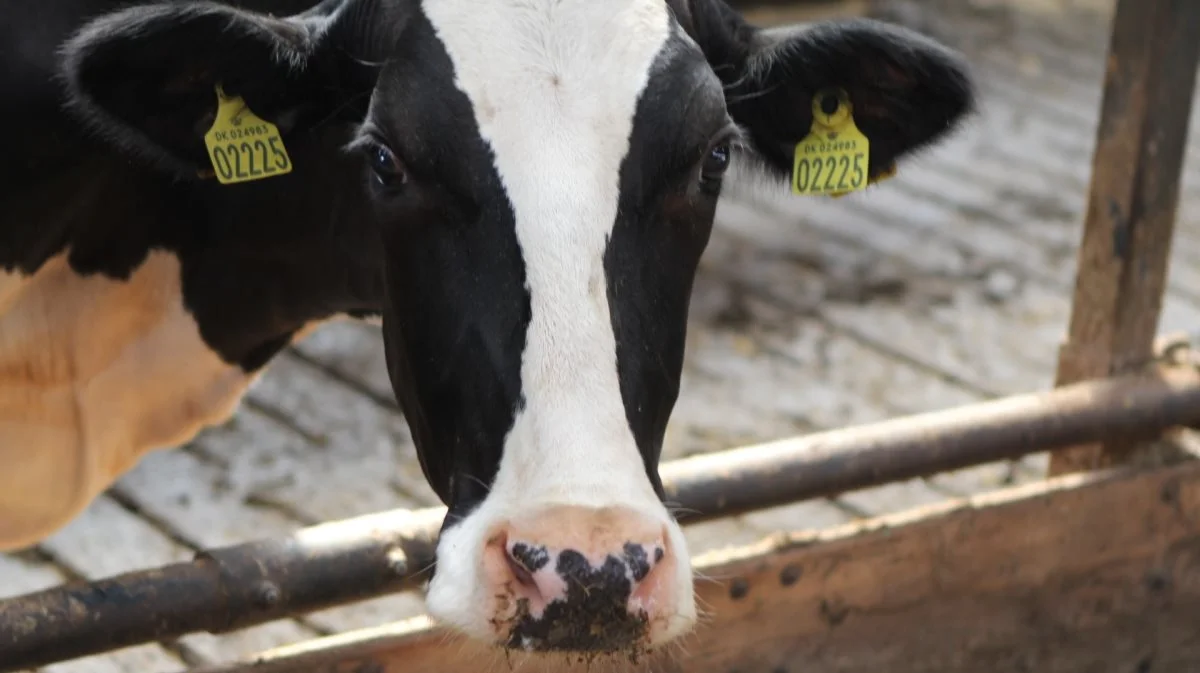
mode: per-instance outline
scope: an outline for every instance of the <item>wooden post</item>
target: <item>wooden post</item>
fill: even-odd
[[[1060,349],[1056,386],[1126,372],[1150,361],[1162,305],[1200,47],[1200,0],[1118,0],[1113,20],[1089,198],[1078,265],[1068,340]],[[1125,441],[1067,448],[1051,456],[1051,475],[1103,467],[1127,460],[1134,446]]]

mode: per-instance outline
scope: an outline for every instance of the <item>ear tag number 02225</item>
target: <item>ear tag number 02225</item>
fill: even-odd
[[[293,167],[277,126],[260,118],[251,111],[241,97],[230,97],[217,85],[218,108],[213,124],[205,135],[205,144],[217,178],[221,184],[232,184],[267,178],[290,173]]]
[[[829,195],[837,197],[866,188],[868,184],[869,140],[857,127],[853,118],[851,101],[845,91],[840,89],[825,89],[814,95],[812,106],[813,122],[809,134],[795,146],[792,180],[792,192],[798,195]]]

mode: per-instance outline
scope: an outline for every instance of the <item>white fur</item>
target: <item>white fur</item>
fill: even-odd
[[[491,527],[508,518],[548,504],[594,506],[625,505],[662,521],[668,528],[677,568],[678,614],[658,637],[660,643],[690,628],[695,619],[689,559],[682,534],[653,491],[627,421],[618,380],[615,338],[610,318],[603,256],[618,210],[620,164],[627,153],[636,107],[655,59],[669,36],[668,8],[664,0],[425,0],[423,7],[455,66],[457,87],[470,98],[482,136],[494,152],[496,166],[515,212],[517,237],[523,253],[532,308],[521,374],[526,403],[507,439],[496,479],[483,505],[441,537],[436,574],[429,591],[427,605],[432,615],[480,638],[494,638],[486,609],[492,598],[482,579],[481,554]]]

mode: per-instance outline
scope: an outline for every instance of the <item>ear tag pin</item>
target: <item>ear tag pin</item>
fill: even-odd
[[[218,107],[214,122],[204,137],[207,150],[218,180],[222,184],[231,184],[267,178],[290,173],[293,168],[277,126],[262,119],[252,112],[241,97],[228,97],[218,83],[216,87]]]

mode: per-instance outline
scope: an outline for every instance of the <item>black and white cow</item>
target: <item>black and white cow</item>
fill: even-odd
[[[974,93],[959,57],[911,32],[862,19],[760,31],[719,0],[327,0],[296,15],[295,0],[245,0],[240,8],[201,0],[135,5],[115,0],[6,0],[0,31],[0,213],[0,549],[28,546],[61,527],[149,450],[176,445],[232,413],[247,386],[282,347],[329,318],[381,316],[389,373],[431,485],[449,507],[427,600],[431,614],[476,640],[535,650],[591,651],[662,644],[688,631],[696,620],[689,557],[681,531],[663,504],[657,468],[663,434],[678,392],[690,290],[733,156],[786,189],[793,146],[810,130],[813,93],[830,85],[848,91],[858,125],[871,141],[870,176],[881,175],[900,157],[940,139],[970,111]],[[288,175],[230,186],[215,181],[202,138],[215,117],[217,84],[280,128],[294,167]]]

